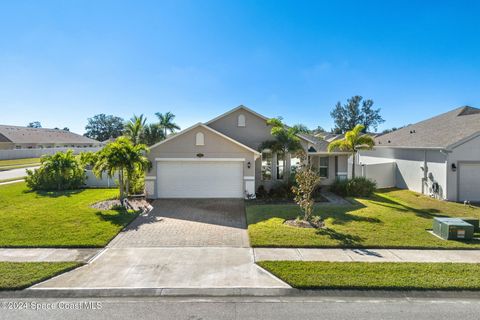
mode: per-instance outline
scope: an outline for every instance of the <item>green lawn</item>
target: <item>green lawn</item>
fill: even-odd
[[[23,159],[4,160],[0,160],[0,171],[19,168],[28,167],[33,165],[39,165],[40,161],[40,158],[27,158]]]
[[[407,190],[395,190],[391,189],[377,192],[371,199],[354,199],[355,205],[347,206],[316,206],[314,214],[320,216],[325,219],[326,229],[310,229],[293,227],[283,224],[284,220],[294,218],[301,214],[297,205],[249,205],[246,209],[247,213],[248,229],[251,245],[255,247],[359,247],[382,248],[480,248],[480,240],[474,240],[470,242],[446,241],[438,238],[425,231],[432,228],[432,220],[434,216],[459,216],[480,217],[480,207],[471,208],[461,204],[435,200]]]
[[[81,265],[81,264],[74,262],[0,262],[0,290],[16,290],[23,289],[67,271],[71,270]]]
[[[126,225],[136,217],[135,213],[118,210],[103,211],[91,208],[90,205],[99,201],[112,198],[118,196],[118,191],[114,189],[87,189],[59,192],[31,192],[26,187],[24,182],[0,186],[0,247],[103,247]]]
[[[357,289],[422,290],[480,290],[480,278],[478,274],[480,270],[480,264],[440,263],[379,263],[357,262],[325,262],[303,261],[262,261],[258,264],[295,288],[308,289]]]

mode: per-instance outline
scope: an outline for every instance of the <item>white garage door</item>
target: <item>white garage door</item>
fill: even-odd
[[[157,165],[158,198],[243,198],[243,162],[235,161],[159,161]]]
[[[459,167],[459,201],[464,201],[466,200],[474,202],[480,202],[480,163],[461,163]]]

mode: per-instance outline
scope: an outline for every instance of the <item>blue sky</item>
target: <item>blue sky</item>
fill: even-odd
[[[320,125],[329,130],[333,125],[329,113],[336,103],[357,94],[375,100],[375,107],[381,107],[386,123],[379,129],[411,123],[466,104],[480,108],[480,25],[478,21],[479,1],[249,1],[245,0],[147,1],[20,1],[0,1],[0,123],[22,125],[38,120],[46,127],[69,127],[74,131],[83,133],[87,118],[99,113],[115,114],[126,119],[135,114],[144,114],[153,121],[155,112],[173,111],[182,127],[212,118],[240,104],[244,104],[267,116],[283,116],[288,124],[303,123],[313,128]]]

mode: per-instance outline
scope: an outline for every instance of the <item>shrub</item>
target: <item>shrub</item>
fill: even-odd
[[[263,198],[266,198],[268,196],[268,192],[267,191],[263,185],[261,185],[257,188],[256,197],[261,199]]]
[[[376,189],[376,183],[373,181],[364,177],[355,177],[357,178],[346,180],[336,180],[332,185],[330,189],[332,192],[337,194],[341,196],[350,196],[367,197],[371,196]]]
[[[279,182],[272,187],[269,192],[269,197],[276,199],[293,199],[294,195],[292,191],[293,182]]]
[[[67,152],[59,152],[53,155],[41,157],[41,164],[40,168],[32,170],[27,170],[26,185],[33,190],[43,190],[47,191],[52,190],[66,190],[77,189],[83,186],[86,178],[84,168],[77,156],[74,156],[72,150],[68,150]]]
[[[292,187],[292,191],[295,196],[295,201],[300,207],[304,214],[303,220],[308,221],[310,220],[313,210],[314,204],[313,193],[316,188],[320,182],[320,178],[317,172],[309,168],[303,168],[296,172],[295,178],[296,182],[296,186]]]

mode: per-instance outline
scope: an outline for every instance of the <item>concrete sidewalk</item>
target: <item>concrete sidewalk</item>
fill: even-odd
[[[6,248],[4,249],[0,249],[0,262],[64,262],[71,261],[87,263],[101,250],[99,249],[84,249],[38,248],[11,248],[13,249]]]
[[[254,248],[254,255],[255,261],[270,260],[316,261],[349,262],[422,262],[426,263],[431,262],[474,263],[480,263],[480,250],[424,250],[402,249],[320,249],[298,248]]]

